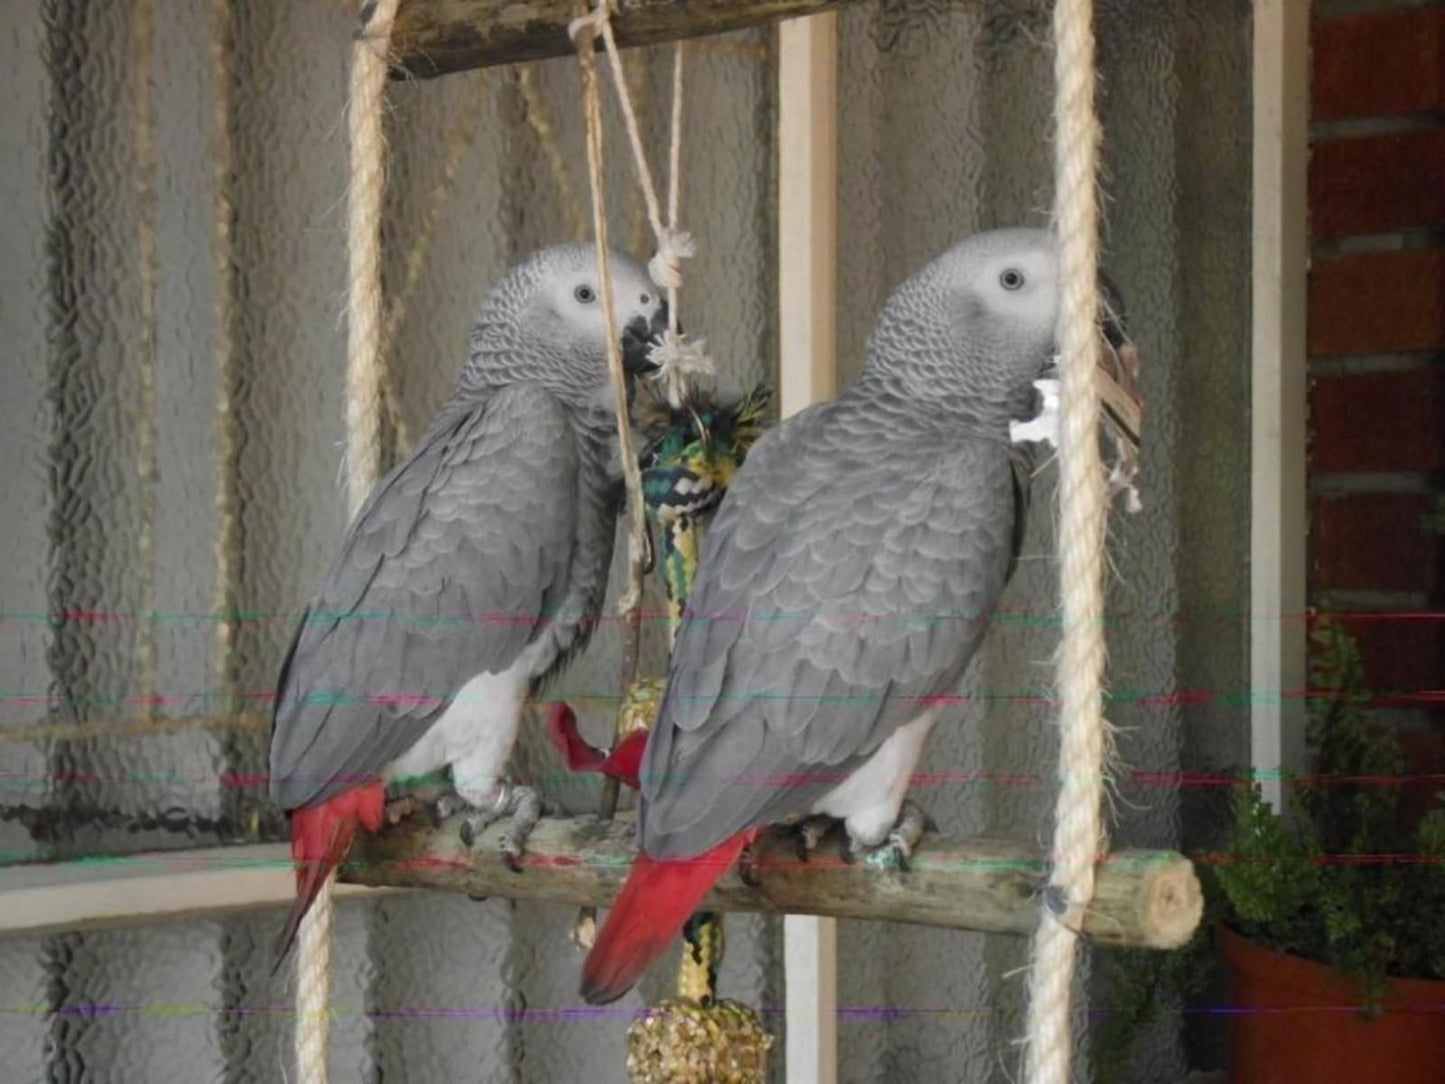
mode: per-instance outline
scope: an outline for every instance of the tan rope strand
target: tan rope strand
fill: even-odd
[[[346,402],[347,440],[346,452],[348,513],[354,517],[376,482],[379,469],[383,380],[381,346],[382,285],[381,281],[380,226],[383,204],[385,150],[382,111],[387,70],[386,51],[399,0],[379,0],[353,49],[348,120],[351,160],[348,199],[348,346]],[[326,1084],[329,1034],[330,957],[335,875],[333,871],[301,923],[298,938],[295,1046],[300,1084]]]
[[[586,128],[585,141],[609,374],[613,393],[629,524],[628,579],[617,609],[624,615],[620,688],[625,697],[636,678],[640,649],[645,513],[641,492],[640,469],[632,444],[626,386],[616,329],[607,234],[601,105],[594,54],[595,16],[575,20],[568,29],[578,49]],[[603,780],[598,811],[599,820],[608,821],[614,816],[620,795],[619,781],[610,777]],[[573,942],[589,947],[595,934],[596,908],[582,907],[573,928]],[[620,737],[622,720],[620,715],[614,735]]]
[[[595,239],[609,373],[612,385],[629,524],[629,576],[627,588],[618,608],[627,615],[630,637],[635,634],[641,607],[644,546],[646,526],[639,467],[631,436],[628,398],[617,329],[608,241],[603,166],[603,148],[600,94],[597,83],[595,62],[590,41],[579,42],[579,55],[586,111],[586,142]]]
[[[669,207],[673,213],[671,224],[664,224],[620,56],[611,27],[609,0],[598,0],[594,11],[573,21],[568,30],[575,37],[583,27],[603,37],[634,161],[634,166],[657,242],[657,250],[647,267],[654,282],[667,291],[669,306],[669,327],[661,345],[653,349],[651,356],[660,369],[654,377],[672,407],[680,409],[700,384],[713,380],[716,368],[702,340],[686,341],[679,331],[679,294],[683,281],[681,262],[696,253],[692,235],[676,228],[676,210],[680,195],[683,60],[679,50],[674,66],[670,161],[672,172]]]
[[[140,595],[140,618],[136,626],[136,660],[145,718],[156,716],[154,698],[157,674],[154,547],[157,504],[156,419],[157,283],[158,279],[157,236],[158,207],[154,85],[154,0],[136,0],[132,18],[132,31],[135,54],[134,92],[137,219],[137,247],[139,319],[136,465],[139,490],[136,564]]]
[[[399,0],[380,0],[353,51],[348,119],[351,154],[351,175],[348,197],[348,357],[346,399],[347,423],[347,497],[349,514],[354,515],[374,485],[379,471],[382,398],[381,318],[382,314],[380,223],[384,185],[384,137],[382,111],[387,68],[386,49]]]
[[[680,40],[675,44],[672,89],[672,102],[669,151],[668,231],[675,236],[678,229],[681,192],[681,163],[682,123],[684,104],[684,78],[685,42]],[[679,295],[681,287],[680,283],[668,286],[669,316],[669,329],[675,337],[679,334]]]
[[[1106,734],[1102,703],[1105,644],[1102,620],[1105,524],[1107,505],[1105,475],[1098,447],[1099,402],[1094,373],[1098,348],[1098,217],[1096,183],[1101,132],[1095,109],[1095,52],[1091,0],[1056,0],[1054,15],[1056,96],[1055,113],[1056,226],[1060,252],[1061,303],[1057,330],[1061,357],[1058,539],[1063,636],[1057,662],[1061,735],[1051,879],[1032,951],[1025,1077],[1027,1084],[1067,1084],[1072,1053],[1070,999],[1079,930],[1094,892],[1095,864],[1104,843],[1101,811]]]
[[[381,335],[380,357],[389,358],[411,297],[419,281],[446,202],[454,188],[462,156],[474,140],[486,99],[487,73],[480,70],[474,74],[472,87],[447,135],[442,173],[430,192],[424,206],[418,233],[405,260],[403,278],[388,307]],[[382,397],[388,423],[392,428],[398,450],[410,445],[408,430],[400,411],[394,371],[390,366],[383,366]]]
[[[627,242],[630,251],[640,252],[648,246],[647,236],[653,232],[648,213],[645,197],[640,184],[630,189],[631,198],[627,216]],[[647,66],[645,54],[638,58],[638,62],[623,67],[630,98],[636,108],[639,132],[646,130],[648,109],[650,105],[650,97],[646,92]]]
[[[545,103],[536,89],[534,64],[517,65],[517,84],[523,100],[524,117],[537,136],[565,213],[573,239],[581,240],[586,236],[586,226],[582,210],[571,181],[571,176],[561,152],[555,128],[551,122]]]
[[[694,255],[693,239],[687,233],[668,228],[662,220],[662,213],[628,86],[622,59],[611,26],[609,0],[597,0],[597,6],[591,13],[574,21],[568,31],[575,36],[584,25],[602,37],[609,60],[609,65],[633,156],[634,167],[657,243],[657,251],[648,266],[653,280],[661,287],[671,290],[682,285],[681,261]]]
[[[213,610],[217,616],[214,650],[214,670],[226,712],[235,710],[237,688],[233,659],[238,626],[236,616],[239,556],[239,431],[235,396],[237,379],[234,337],[235,258],[232,225],[234,215],[233,154],[231,135],[231,94],[234,66],[231,0],[213,0],[211,52],[213,79],[212,151],[215,354],[216,382],[214,435],[217,443],[216,534],[214,553]]]
[[[651,171],[647,163],[646,154],[622,59],[611,27],[608,0],[599,0],[598,7],[599,18],[597,25],[604,42],[609,60],[609,65],[633,155],[634,165],[644,198],[649,221],[659,240],[665,237],[660,205]]]

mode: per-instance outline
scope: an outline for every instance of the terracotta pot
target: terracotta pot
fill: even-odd
[[[1271,950],[1222,927],[1216,931],[1216,943],[1233,976],[1230,1084],[1440,1084],[1445,1081],[1445,981],[1392,979],[1383,1016],[1367,1017],[1361,1013],[1359,989],[1323,964]]]

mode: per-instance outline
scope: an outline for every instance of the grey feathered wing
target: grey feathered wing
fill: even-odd
[[[665,700],[641,768],[644,810],[641,845],[655,858],[692,857],[742,829],[805,812],[924,707],[920,698],[951,692],[975,650],[1013,565],[1025,494],[1014,451],[999,441],[874,415],[868,406],[845,398],[794,418],[759,442],[732,486],[706,537],[686,619],[674,648]]]
[[[313,804],[377,773],[421,737],[467,680],[484,671],[497,673],[512,664],[565,592],[577,518],[579,461],[576,439],[561,404],[547,392],[532,385],[513,385],[470,409],[459,408],[435,423],[416,452],[381,483],[354,520],[322,588],[304,615],[279,680],[270,754],[271,795],[284,809]]]

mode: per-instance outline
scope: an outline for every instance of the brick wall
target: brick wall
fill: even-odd
[[[1349,615],[1383,719],[1399,727],[1418,773],[1445,773],[1445,700],[1428,696],[1445,688],[1445,622],[1431,616],[1445,611],[1445,537],[1427,530],[1423,519],[1445,492],[1445,132],[1445,3],[1328,3],[1315,3],[1312,68],[1312,123],[1309,189],[1312,256],[1309,287],[1310,425],[1310,601],[1318,610]]]

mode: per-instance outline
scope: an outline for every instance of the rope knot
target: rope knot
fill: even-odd
[[[658,286],[668,290],[678,290],[682,284],[681,261],[694,257],[696,250],[695,242],[691,234],[686,231],[664,228],[659,231],[659,248],[648,264],[649,274]]]
[[[580,34],[587,32],[594,37],[602,33],[605,25],[610,24],[610,5],[609,0],[598,0],[597,6],[589,13],[578,17],[570,21],[567,28],[568,34],[574,45],[578,44]]]
[[[695,389],[712,382],[715,376],[715,364],[706,349],[705,339],[688,340],[685,336],[670,330],[664,332],[661,342],[650,350],[649,358],[659,368],[652,378],[662,388],[664,396],[672,409],[680,409],[691,399]]]

